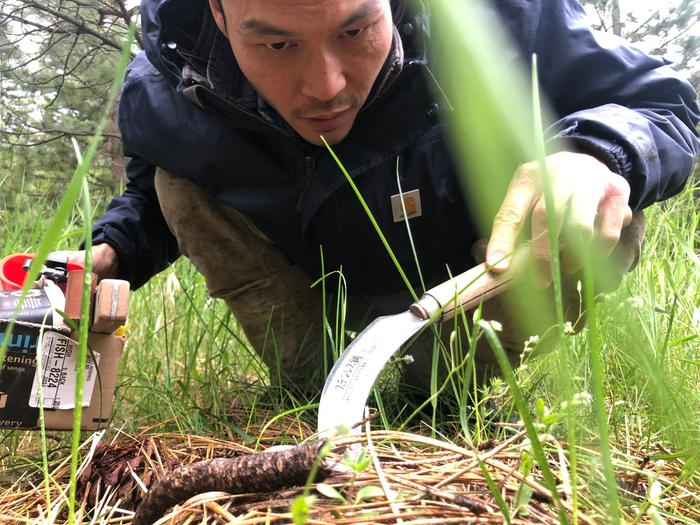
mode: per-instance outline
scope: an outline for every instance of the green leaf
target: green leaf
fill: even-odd
[[[523,509],[527,509],[527,506],[533,494],[533,490],[530,486],[525,483],[521,483],[518,488],[514,504],[520,514]]]
[[[536,417],[540,422],[544,418],[546,411],[546,410],[543,398],[538,398],[536,402],[535,412],[536,416]]]
[[[477,460],[485,480],[489,489],[497,504],[506,524],[507,525],[511,525],[510,514],[507,505],[498,487],[492,478],[485,464],[477,454]]]
[[[368,467],[371,462],[371,456],[366,453],[366,450],[363,449],[355,460],[348,452],[344,457],[342,463],[350,468],[357,474],[361,473]]]
[[[57,308],[53,310],[60,315],[62,319],[70,329],[72,333],[78,330],[78,324],[72,319],[68,317],[64,311]]]
[[[406,286],[414,300],[418,300],[418,297],[410,281],[404,271],[389,243],[364,198],[353,180],[342,163],[324,137],[321,136],[322,141],[339,168],[345,177],[348,183],[357,197],[364,211],[374,228],[390,258],[394,264]]]
[[[528,476],[531,474],[533,466],[533,459],[527,451],[523,451],[521,458],[521,464],[519,470],[524,476]]]
[[[359,490],[355,499],[356,504],[367,500],[381,497],[385,497],[385,492],[381,487],[374,485],[368,485],[363,487]]]
[[[303,525],[307,523],[310,510],[316,500],[316,496],[305,496],[301,495],[294,499],[291,507],[291,511],[293,519],[293,523],[296,525]]]
[[[332,499],[337,500],[343,503],[346,503],[346,499],[340,493],[337,489],[327,484],[323,483],[316,484],[316,489],[319,493],[328,498]]]
[[[546,415],[541,419],[542,424],[546,426],[550,426],[556,422],[557,422],[560,416],[559,414],[555,413],[551,413]]]

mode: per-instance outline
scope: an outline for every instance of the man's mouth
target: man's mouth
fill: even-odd
[[[316,132],[328,132],[343,126],[352,115],[351,107],[346,108],[346,109],[329,113],[315,114],[302,116],[303,121]]]

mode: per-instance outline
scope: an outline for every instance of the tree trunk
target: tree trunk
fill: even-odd
[[[618,36],[622,36],[622,25],[621,20],[619,0],[612,0],[611,4],[612,26],[612,30],[614,34]]]

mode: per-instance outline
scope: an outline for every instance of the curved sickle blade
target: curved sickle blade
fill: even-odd
[[[380,372],[391,357],[401,346],[406,341],[428,323],[409,311],[395,315],[380,317],[376,319],[361,332],[339,357],[328,376],[324,385],[319,406],[318,425],[319,435],[322,436],[340,425],[351,427],[362,420],[365,404],[371,390]]]

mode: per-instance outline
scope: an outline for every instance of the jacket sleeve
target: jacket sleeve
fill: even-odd
[[[177,242],[169,230],[161,211],[153,185],[155,167],[138,158],[132,158],[126,168],[128,180],[124,193],[111,201],[106,212],[98,219],[93,228],[93,244],[107,243],[117,251],[119,259],[119,278],[128,280],[134,289],[140,287],[152,276],[161,271],[179,256]]]
[[[584,10],[576,0],[542,0],[538,25],[534,34],[534,50],[538,57],[540,83],[559,119],[547,132],[557,144],[562,138],[579,151],[592,154],[629,181],[631,188],[630,207],[639,209],[678,193],[689,177],[700,148],[696,128],[700,117],[695,93],[691,85],[682,79],[665,60],[649,56],[615,36],[593,31],[587,23]]]

